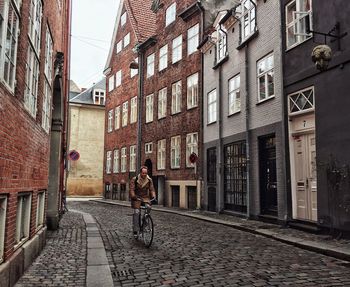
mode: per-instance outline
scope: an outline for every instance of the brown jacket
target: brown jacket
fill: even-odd
[[[152,179],[147,175],[147,178],[143,181],[140,175],[136,176],[138,177],[133,177],[130,182],[129,197],[130,195],[131,201],[131,207],[136,209],[140,208],[141,202],[138,200],[132,200],[135,196],[143,198],[144,201],[149,202],[151,198],[153,198],[156,196],[154,187]]]

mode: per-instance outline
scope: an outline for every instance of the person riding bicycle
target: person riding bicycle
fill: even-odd
[[[140,173],[135,177],[131,178],[130,185],[129,194],[131,201],[131,207],[133,210],[133,232],[135,239],[138,235],[139,225],[139,214],[140,210],[141,202],[139,198],[142,198],[143,202],[149,203],[156,200],[156,195],[152,179],[148,175],[148,169],[145,165],[140,168]]]

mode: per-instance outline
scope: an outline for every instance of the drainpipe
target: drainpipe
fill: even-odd
[[[139,64],[138,69],[138,74],[139,78],[138,83],[138,103],[137,108],[138,106],[137,112],[138,110],[137,119],[137,171],[140,169],[141,165],[141,158],[142,152],[141,154],[142,146],[142,121],[143,99],[143,78],[144,56],[144,50],[138,48],[138,60]]]

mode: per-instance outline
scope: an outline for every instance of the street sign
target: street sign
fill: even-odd
[[[190,156],[189,157],[189,161],[193,164],[197,161],[198,157],[196,153],[192,152]]]
[[[75,150],[71,150],[69,153],[69,159],[71,159],[73,161],[77,161],[80,157],[80,156],[79,152]]]

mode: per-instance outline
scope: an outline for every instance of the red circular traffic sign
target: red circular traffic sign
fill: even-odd
[[[79,152],[75,150],[71,150],[69,153],[69,158],[73,161],[77,161],[80,157],[80,156]]]
[[[192,164],[196,162],[198,158],[197,154],[193,152],[192,152],[190,156],[189,155],[189,159]]]

